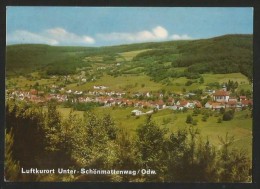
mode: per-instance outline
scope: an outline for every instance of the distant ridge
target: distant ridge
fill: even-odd
[[[89,63],[83,61],[84,57],[95,56],[107,56],[117,56],[119,53],[147,49],[149,50],[136,55],[133,61],[144,61],[151,60],[157,61],[159,60],[172,62],[172,66],[179,67],[187,67],[188,72],[203,73],[207,72],[220,73],[225,73],[240,72],[247,76],[249,79],[252,78],[253,46],[253,35],[249,34],[231,34],[229,35],[220,36],[207,39],[190,40],[178,41],[152,42],[100,47],[86,47],[64,46],[53,46],[41,44],[22,44],[8,45],[6,49],[6,72],[8,76],[19,74],[26,74],[35,71],[45,71],[54,65],[68,70],[68,72],[65,71],[64,74],[68,73],[78,67],[89,66]],[[174,54],[179,56],[171,56]]]

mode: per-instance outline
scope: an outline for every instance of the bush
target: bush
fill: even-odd
[[[198,120],[197,122],[197,120],[193,120],[192,123],[192,125],[197,125]]]
[[[219,116],[217,123],[222,123],[222,120]]]
[[[220,109],[220,113],[223,114],[225,113],[225,108],[221,107]]]
[[[193,82],[190,80],[188,80],[185,84],[185,86],[188,86],[192,85]]]
[[[191,115],[187,115],[186,122],[186,123],[191,124],[193,121],[193,119]]]
[[[184,113],[188,111],[188,108],[184,107],[182,111]]]
[[[226,111],[223,115],[223,120],[226,121],[232,120],[234,116],[234,111],[232,110],[228,110],[230,111]]]
[[[205,115],[202,117],[202,121],[205,122],[207,121],[208,117],[209,116]]]
[[[197,115],[201,113],[199,109],[198,108],[194,108],[192,116],[193,115],[194,116],[199,116]]]

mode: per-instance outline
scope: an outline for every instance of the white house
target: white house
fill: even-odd
[[[139,110],[134,110],[130,113],[132,113],[132,115],[138,116],[143,114],[143,112]]]
[[[205,108],[212,109],[212,103],[214,103],[209,101],[205,104]]]
[[[215,91],[217,92],[213,93],[213,97],[214,101],[221,102],[228,102],[229,100],[229,96],[230,98],[229,93],[230,92],[223,90],[218,90],[220,91]]]

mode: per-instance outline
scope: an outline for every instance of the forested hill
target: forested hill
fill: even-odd
[[[172,68],[181,67],[185,67],[185,72],[197,74],[206,73],[227,73],[240,72],[252,80],[253,54],[253,35],[238,35],[228,35],[207,39],[183,41],[174,41],[132,44],[106,47],[62,47],[43,45],[13,45],[7,46],[6,69],[7,75],[26,74],[35,71],[51,71],[47,73],[51,73],[52,69],[61,70],[60,74],[66,74],[75,72],[76,68],[83,67],[88,67],[95,62],[91,58],[86,61],[86,57],[100,57],[105,64],[116,63],[122,52],[140,51],[140,53],[135,54],[133,58],[124,61],[126,63],[139,64],[143,67],[145,72],[152,77],[156,79],[156,74],[162,72],[166,73],[165,77],[174,77],[174,73],[169,73]]]

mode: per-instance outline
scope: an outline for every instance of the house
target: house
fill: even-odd
[[[229,97],[229,100],[227,101],[233,101],[237,102],[237,98],[235,97]]]
[[[74,94],[78,95],[82,95],[84,93],[81,91],[75,91]]]
[[[93,86],[94,89],[103,90],[108,88],[109,87],[103,86]]]
[[[72,93],[72,90],[68,90],[68,91],[65,92],[69,94]]]
[[[251,105],[252,106],[253,105],[253,101],[251,100],[243,100],[241,101],[242,107],[247,107]]]
[[[222,102],[213,102],[212,105],[212,109],[215,110],[220,110],[221,108],[225,108],[225,104]]]
[[[222,108],[225,108],[225,103],[223,102],[215,102],[209,101],[205,104],[205,108],[209,109],[218,110]]]
[[[197,101],[195,101],[193,102],[196,108],[202,108],[202,106],[201,102]]]
[[[220,91],[215,91],[217,92],[213,93],[213,97],[214,101],[219,102],[228,102],[229,98],[229,92],[225,90],[218,90]]]
[[[170,106],[174,105],[174,101],[175,102],[173,98],[171,96],[167,101],[167,105],[171,105]]]
[[[210,109],[212,109],[212,106],[213,102],[209,101],[205,104],[205,108]]]
[[[158,109],[162,109],[166,108],[166,106],[164,102],[162,101],[164,100],[157,100],[159,101],[155,102],[155,107]]]
[[[38,91],[35,89],[31,89],[29,93],[31,94],[29,95],[38,95]]]
[[[180,101],[179,101],[175,104],[178,106],[184,108],[194,108],[194,103],[190,102],[186,100],[182,100]]]
[[[234,108],[234,110],[237,106],[237,101],[233,100],[231,100],[226,103],[226,108]]]
[[[152,96],[150,93],[151,92],[146,92],[145,94],[146,98],[147,96],[148,98]]]
[[[131,115],[139,116],[143,114],[143,112],[139,110],[134,110],[130,112],[133,114]]]
[[[176,105],[171,106],[167,107],[172,110],[178,110],[180,108]]]
[[[240,96],[240,101],[246,100],[246,96]]]

